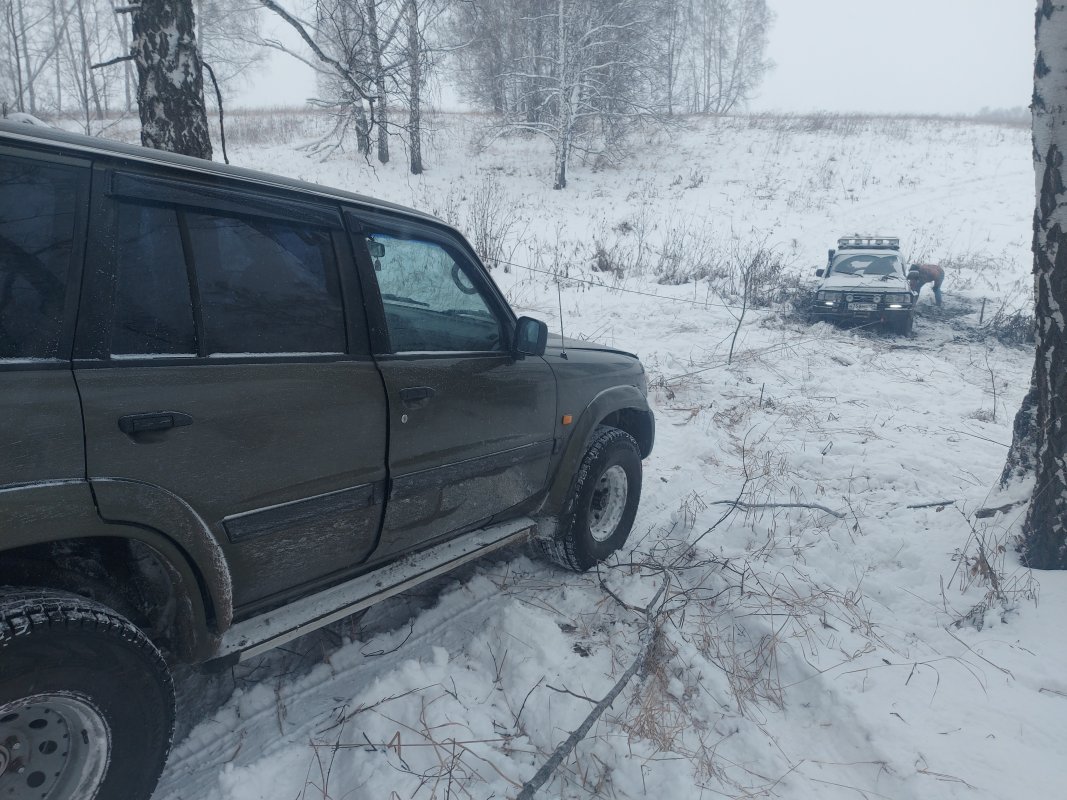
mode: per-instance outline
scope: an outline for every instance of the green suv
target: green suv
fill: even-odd
[[[624,351],[548,337],[544,322],[516,317],[463,236],[434,217],[366,197],[278,177],[41,128],[0,122],[0,798],[62,800],[148,798],[167,758],[175,718],[171,666],[246,659],[530,534],[547,555],[569,568],[585,570],[623,545],[635,518],[641,485],[641,461],[653,447],[654,424],[640,360]]]

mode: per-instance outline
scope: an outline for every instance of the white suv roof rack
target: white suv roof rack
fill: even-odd
[[[842,237],[838,239],[838,249],[865,248],[871,248],[900,250],[899,237],[875,236],[865,236],[856,235]]]

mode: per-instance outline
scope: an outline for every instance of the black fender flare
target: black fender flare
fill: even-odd
[[[205,558],[209,550],[194,537],[166,535],[182,528],[175,518],[150,513],[138,519],[109,519],[102,517],[94,498],[94,486],[83,478],[46,481],[0,488],[4,501],[0,506],[1,557],[3,551],[29,545],[77,539],[108,538],[138,541],[155,551],[167,568],[182,609],[180,638],[184,657],[192,661],[204,660],[214,652],[218,640],[208,629],[208,608],[203,594],[207,592],[217,622],[221,608],[225,611],[227,627],[232,617],[232,605],[227,596],[230,580],[223,561],[215,563]],[[165,514],[176,510],[173,503],[168,506],[157,499],[155,507]],[[222,593],[212,585],[212,581],[221,581]],[[224,572],[224,579],[216,575],[220,570]]]
[[[570,513],[573,500],[573,488],[578,468],[592,439],[595,429],[606,419],[617,412],[627,412],[641,415],[645,429],[644,436],[634,435],[641,447],[642,458],[651,451],[654,438],[654,417],[644,393],[634,385],[622,385],[603,390],[593,398],[578,417],[550,482],[547,496],[539,512],[540,516],[564,518]]]
[[[136,526],[162,532],[190,556],[203,577],[204,589],[210,598],[217,628],[220,633],[231,626],[233,618],[233,598],[232,581],[222,549],[205,522],[190,505],[176,495],[156,485],[127,479],[109,478],[90,479],[100,516],[107,522]]]

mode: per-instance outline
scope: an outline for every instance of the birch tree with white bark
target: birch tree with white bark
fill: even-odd
[[[1023,526],[1023,558],[1028,565],[1037,568],[1067,569],[1067,321],[1067,162],[1067,3],[1039,0],[1035,20],[1035,59],[1033,103],[1033,151],[1036,185],[1036,204],[1033,229],[1034,283],[1036,310],[1036,354],[1030,389],[1015,419],[1015,433],[1002,481],[1032,478],[1033,487]]]
[[[138,77],[137,98],[141,127],[141,141],[144,146],[207,159],[212,157],[204,96],[203,69],[195,34],[195,17],[191,0],[140,0],[139,4],[128,7],[132,17],[132,55]]]

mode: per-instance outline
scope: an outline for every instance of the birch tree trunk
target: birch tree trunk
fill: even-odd
[[[1033,147],[1037,199],[1033,229],[1034,277],[1037,325],[1035,362],[1030,393],[1018,414],[1012,453],[1034,464],[1035,486],[1023,529],[1023,556],[1028,565],[1038,568],[1067,569],[1067,323],[1067,186],[1064,156],[1067,151],[1067,3],[1039,0],[1036,18],[1036,51],[1033,104]]]
[[[191,0],[142,0],[132,15],[133,50],[138,78],[137,97],[142,128],[141,141],[144,146],[207,159],[212,157],[203,90],[203,76],[201,58],[196,44],[194,15]]]
[[[64,14],[61,23],[61,16],[59,10],[59,4],[57,0],[51,0],[52,22],[52,44],[54,55],[55,97],[56,112],[61,115],[63,111],[62,70],[62,60],[60,56],[60,49],[66,26],[66,18]]]
[[[422,73],[421,69],[422,51],[419,24],[418,0],[407,0],[408,22],[408,52],[410,76],[409,95],[409,120],[408,125],[409,147],[409,164],[411,174],[417,175],[423,173],[423,166],[421,148],[421,95]]]
[[[98,120],[103,118],[104,114],[94,74],[91,68],[92,58],[88,30],[88,24],[85,0],[77,0],[76,9],[79,26],[79,37],[81,50],[80,57],[81,63],[77,65],[84,77],[83,82],[86,89],[87,100],[91,100]],[[86,131],[88,135],[91,126],[87,101],[86,106]]]
[[[557,113],[557,137],[555,143],[554,190],[563,190],[567,184],[566,170],[570,155],[570,140],[573,112],[572,106],[573,92],[570,83],[570,51],[568,38],[570,34],[566,13],[567,9],[565,0],[558,0],[557,17],[559,87]]]
[[[24,102],[23,100],[24,90],[20,47],[18,35],[18,27],[15,18],[14,4],[7,6],[8,18],[7,22],[12,43],[12,51],[14,58],[14,63],[16,74],[16,110],[20,112],[25,112]]]
[[[378,0],[366,0],[367,18],[367,30],[372,69],[375,75],[376,95],[373,111],[377,128],[377,141],[378,161],[383,164],[388,163],[390,157],[388,137],[388,111],[386,91],[386,76],[383,70],[382,47],[379,31],[379,23],[377,11]]]
[[[25,0],[18,0],[18,21],[23,50],[22,57],[22,63],[27,77],[26,84],[29,101],[29,112],[35,115],[37,111],[36,102],[35,79],[29,47],[29,36],[25,20]]]

